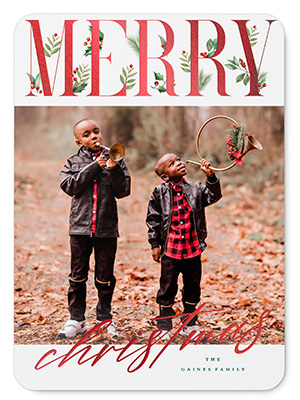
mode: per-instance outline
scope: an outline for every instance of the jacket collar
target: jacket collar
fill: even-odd
[[[77,154],[80,156],[84,156],[89,158],[93,158],[94,155],[96,155],[98,154],[94,152],[90,149],[86,147],[82,146],[83,147],[80,147]],[[107,149],[106,151],[105,149],[104,154],[108,153]]]

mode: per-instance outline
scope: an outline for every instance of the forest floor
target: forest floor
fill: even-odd
[[[201,303],[206,303],[204,310],[220,310],[201,314],[198,322],[201,331],[214,331],[214,337],[222,332],[232,323],[241,324],[245,322],[244,331],[257,325],[263,312],[269,310],[271,315],[264,320],[257,344],[284,344],[284,249],[283,240],[284,226],[283,185],[266,185],[262,191],[256,192],[245,184],[237,187],[228,184],[222,186],[223,198],[216,204],[207,208],[208,246],[202,256],[203,273],[201,282],[202,294]],[[58,338],[58,332],[69,317],[67,306],[67,296],[70,250],[68,234],[68,221],[70,198],[59,189],[59,172],[65,162],[21,160],[16,157],[15,168],[15,265],[14,273],[15,291],[15,344],[64,344],[75,343],[79,339],[65,340]],[[154,186],[160,183],[153,174],[132,173],[132,195],[118,201],[120,235],[115,266],[117,282],[113,299],[113,317],[120,336],[116,343],[128,342],[134,336],[138,337],[138,343],[146,343],[155,326],[152,319],[159,313],[155,299],[159,284],[160,264],[152,261],[145,222],[147,203]],[[88,330],[95,326],[95,310],[97,296],[93,281],[93,263],[92,259],[88,285],[86,321]],[[182,284],[180,279],[179,289],[174,308],[178,314],[182,312],[180,288]],[[247,335],[245,342],[251,342],[257,333],[257,327]],[[177,337],[173,343],[182,343],[182,337]],[[233,339],[226,339],[222,344],[234,343]],[[98,340],[104,343],[107,339],[103,338]]]

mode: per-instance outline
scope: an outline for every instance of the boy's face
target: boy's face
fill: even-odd
[[[74,131],[76,144],[81,147],[83,146],[89,148],[94,151],[95,151],[99,150],[99,145],[95,145],[98,141],[101,145],[102,143],[102,136],[99,128],[95,122],[91,120],[84,120],[79,123],[76,127]]]
[[[166,154],[161,160],[161,166],[162,172],[161,177],[164,181],[168,182],[169,180],[172,182],[178,182],[186,175],[187,171],[186,165],[185,164],[179,157],[174,154]]]

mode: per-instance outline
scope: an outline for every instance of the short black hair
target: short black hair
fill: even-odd
[[[156,174],[160,177],[161,177],[161,176],[164,172],[163,164],[161,162],[162,157],[155,163],[154,168],[154,170]]]
[[[76,128],[81,122],[91,120],[88,118],[84,118],[75,123],[75,124],[73,128],[73,132],[74,136],[76,136],[75,132]]]

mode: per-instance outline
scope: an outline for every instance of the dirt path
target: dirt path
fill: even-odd
[[[204,314],[201,318],[201,328],[220,332],[230,323],[248,321],[250,325],[256,324],[264,310],[271,310],[271,316],[265,323],[258,343],[283,343],[284,339],[284,277],[282,236],[283,232],[283,190],[281,186],[267,188],[258,195],[244,185],[236,189],[229,185],[223,187],[223,200],[206,210],[209,230],[208,247],[203,255],[202,302],[207,302],[207,308],[223,308],[222,312],[216,314]],[[15,343],[22,344],[71,343],[77,340],[63,341],[57,337],[58,330],[69,317],[67,309],[67,293],[69,266],[68,218],[70,198],[59,189],[59,172],[64,162],[36,161],[23,161],[16,157],[15,208]],[[142,332],[139,342],[144,344],[155,327],[151,318],[156,317],[157,309],[155,298],[158,286],[160,264],[152,262],[145,222],[147,203],[153,187],[160,182],[151,173],[147,176],[134,174],[132,181],[132,196],[118,201],[121,236],[119,242],[115,268],[117,280],[113,303],[114,318],[120,335],[120,341],[129,339],[138,332]],[[95,325],[96,292],[93,283],[93,262],[88,280],[87,325],[89,329]],[[175,306],[176,312],[181,313],[180,291]]]

